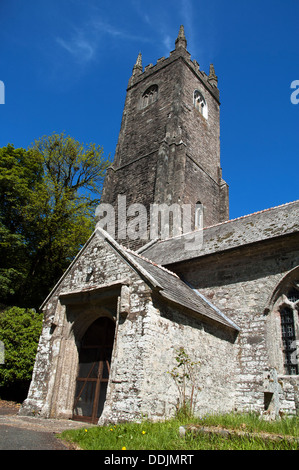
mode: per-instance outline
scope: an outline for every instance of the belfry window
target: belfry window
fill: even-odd
[[[208,116],[208,111],[206,101],[202,94],[199,90],[195,90],[194,93],[194,105],[195,107],[206,120]]]
[[[156,85],[152,85],[143,93],[142,98],[142,108],[144,108],[158,100],[158,86]]]

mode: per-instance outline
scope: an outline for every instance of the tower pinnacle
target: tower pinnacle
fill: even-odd
[[[215,73],[214,65],[212,64],[210,64],[210,69],[208,79],[209,82],[212,86],[217,87],[218,81],[218,79]]]
[[[183,47],[185,50],[187,47],[187,41],[185,36],[184,27],[185,26],[181,25],[180,28],[178,36],[175,42],[175,46],[177,50],[179,47]]]
[[[142,59],[142,55],[140,51],[139,53],[136,62],[133,68],[133,75],[139,74],[143,72]]]

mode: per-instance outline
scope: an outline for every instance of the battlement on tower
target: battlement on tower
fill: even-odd
[[[212,63],[210,67],[209,75],[200,69],[199,63],[195,59],[191,60],[191,55],[184,46],[177,47],[169,53],[169,57],[160,57],[155,64],[150,63],[143,68],[142,63],[142,57],[140,52],[139,54],[136,63],[133,68],[132,76],[129,78],[128,89],[133,87],[149,76],[159,72],[164,68],[168,66],[175,61],[180,59],[183,60],[190,69],[215,98],[219,103],[219,97],[218,80]]]

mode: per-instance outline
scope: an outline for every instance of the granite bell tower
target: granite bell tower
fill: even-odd
[[[214,67],[210,66],[209,75],[199,69],[197,61],[191,61],[183,26],[182,25],[175,43],[175,48],[168,58],[160,58],[155,65],[151,64],[143,68],[140,52],[129,81],[119,137],[113,164],[109,169],[105,180],[102,201],[116,206],[118,194],[125,195],[127,205],[135,203],[141,204],[148,208],[150,204],[189,204],[193,207],[200,202],[203,209],[203,226],[209,226],[229,219],[228,187],[222,176],[220,162],[219,93]],[[196,224],[193,210],[191,230]]]

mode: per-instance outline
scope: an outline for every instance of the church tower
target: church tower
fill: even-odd
[[[212,64],[208,75],[199,69],[199,65],[196,60],[191,61],[183,26],[181,25],[174,49],[168,58],[160,58],[155,65],[151,64],[143,68],[141,52],[134,66],[128,85],[120,132],[113,165],[107,170],[101,202],[112,204],[116,209],[120,194],[126,197],[126,205],[141,204],[149,211],[151,204],[168,204],[191,205],[191,231],[197,227],[195,206],[201,205],[203,226],[208,226],[228,220],[228,186],[222,178],[220,163],[219,91],[217,87],[217,77]],[[146,243],[145,239],[128,244],[132,249]]]

